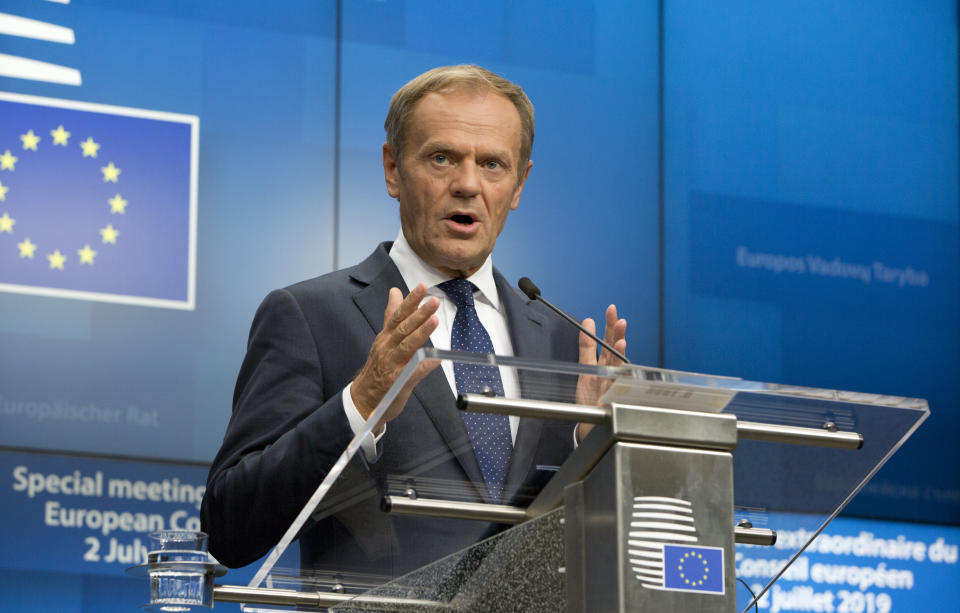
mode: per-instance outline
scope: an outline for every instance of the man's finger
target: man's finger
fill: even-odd
[[[419,330],[439,308],[439,301],[436,297],[431,297],[426,299],[420,307],[398,324],[394,330],[397,343],[402,342],[405,338]]]
[[[384,315],[384,326],[386,327],[393,317],[401,304],[403,299],[402,293],[400,289],[395,287],[389,289],[388,300]]]
[[[579,362],[582,364],[596,364],[596,342],[587,335],[581,332],[578,339],[579,353]],[[582,320],[581,324],[589,331],[595,334],[596,328],[595,322],[590,318]]]
[[[612,345],[616,339],[614,337],[616,325],[618,320],[616,306],[612,304],[606,309],[605,318],[604,340]]]
[[[427,314],[427,318],[408,335],[398,338],[394,348],[393,357],[401,368],[405,365],[417,350],[422,347],[439,324],[439,320],[435,317],[432,311]]]
[[[624,353],[625,349],[626,319],[618,319],[616,306],[612,304],[608,306],[605,314],[606,324],[604,334],[604,341],[615,348],[619,353]],[[623,361],[604,347],[601,351],[600,363],[607,365],[619,365]]]
[[[420,303],[426,295],[427,290],[424,284],[420,283],[405,297],[391,313],[390,317],[385,317],[384,326],[384,330],[390,330],[394,329],[404,320],[417,310]],[[394,298],[394,289],[400,296],[400,290],[396,288],[391,288],[388,300],[388,311],[391,303]]]
[[[627,322],[624,318],[617,321],[614,339],[615,337],[615,345],[623,342],[625,345]]]

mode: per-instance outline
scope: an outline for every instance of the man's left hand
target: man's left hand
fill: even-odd
[[[581,364],[605,366],[619,366],[624,362],[604,347],[598,357],[597,350],[598,343],[582,332],[579,335],[579,360]],[[593,406],[597,404],[612,382],[610,378],[594,376],[581,376],[578,380],[576,394],[576,403]],[[612,304],[606,309],[604,341],[611,345],[621,354],[625,354],[627,320],[618,318],[616,306]],[[577,440],[582,441],[592,428],[594,424],[579,423],[577,433]],[[581,324],[588,330],[596,334],[596,323],[588,317]]]

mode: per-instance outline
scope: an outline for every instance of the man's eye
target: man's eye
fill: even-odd
[[[484,163],[484,167],[489,170],[497,170],[501,168],[501,164],[497,161],[493,160],[489,160]]]
[[[444,154],[434,154],[432,159],[435,163],[440,164],[446,164],[448,160],[447,156]]]

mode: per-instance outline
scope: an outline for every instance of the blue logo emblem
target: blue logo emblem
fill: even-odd
[[[724,581],[723,548],[712,547],[664,544],[663,549],[664,573],[663,589],[724,594]]]
[[[197,117],[11,94],[0,94],[0,291],[193,310],[196,242]]]

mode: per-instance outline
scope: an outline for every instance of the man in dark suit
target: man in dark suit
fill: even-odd
[[[229,566],[246,565],[270,550],[421,346],[476,348],[501,354],[592,363],[617,363],[606,351],[598,359],[595,343],[513,289],[492,266],[490,256],[510,210],[515,210],[532,165],[533,108],[521,88],[477,66],[436,68],[416,78],[395,94],[387,117],[383,164],[388,193],[400,202],[401,231],[394,243],[383,243],[362,264],[272,292],[258,309],[235,390],[233,414],[221,449],[211,469],[201,515],[213,555]],[[469,545],[490,529],[475,522],[388,516],[376,508],[386,481],[409,477],[431,484],[460,499],[506,503],[538,490],[550,476],[548,468],[562,463],[586,429],[532,419],[466,423],[454,406],[455,392],[477,375],[424,361],[373,429],[323,508],[299,535],[303,566],[396,575]],[[626,323],[611,305],[606,314],[606,339],[623,352]],[[530,383],[507,368],[495,374],[497,391],[513,396]],[[507,451],[488,452],[490,446],[503,445]]]

